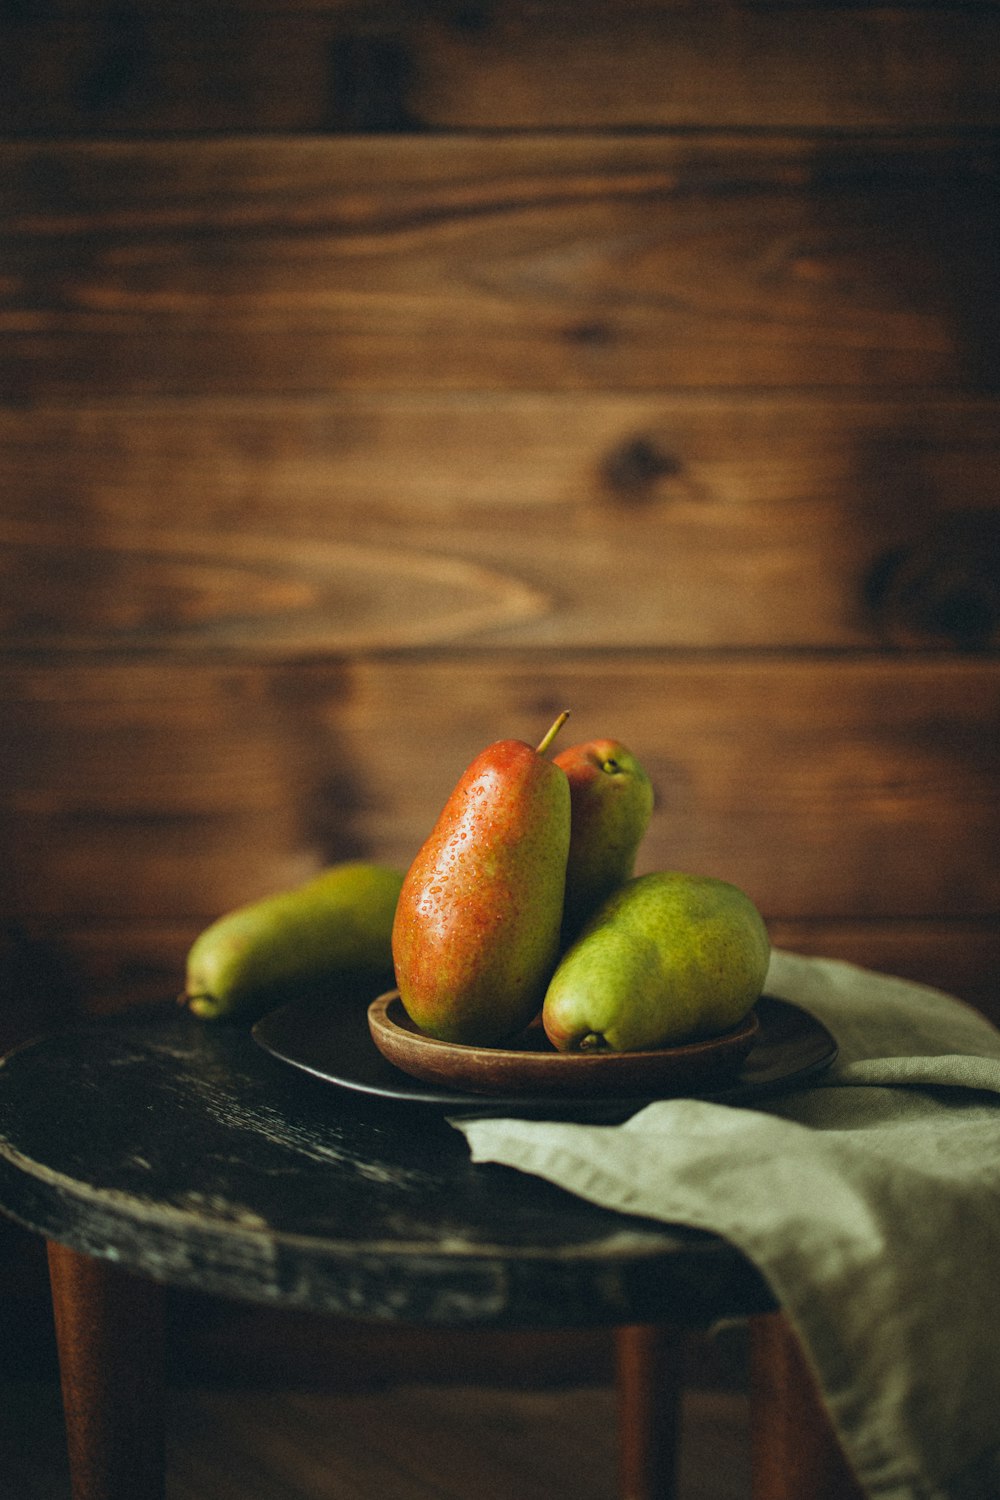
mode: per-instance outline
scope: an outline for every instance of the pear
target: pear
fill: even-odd
[[[216,920],[197,937],[187,956],[185,988],[179,1000],[202,1019],[258,1016],[269,1006],[330,981],[367,983],[374,993],[392,981],[391,929],[403,877],[402,872],[382,865],[355,861],[332,865],[299,887],[281,891],[235,909]]]
[[[567,775],[544,754],[566,715],[562,714],[537,748],[517,739],[500,740],[483,750],[464,771],[404,879],[392,934],[396,979],[404,1009],[421,1032],[445,1041],[492,1046],[524,1029],[537,1015],[558,956],[570,828],[570,796]]]
[[[763,918],[748,896],[736,886],[713,877],[670,871],[635,876],[608,897],[560,960],[543,1000],[542,1021],[547,1037],[558,1050],[644,1050],[674,1046],[720,1034],[735,1027],[748,1014],[761,993],[769,961],[770,944]]]
[[[554,762],[568,774],[571,797],[571,837],[567,868],[562,941],[565,947],[602,902],[617,887],[633,876],[638,849],[652,817],[654,794],[650,778],[641,763],[625,745],[615,739],[596,739],[570,747],[554,756]]]

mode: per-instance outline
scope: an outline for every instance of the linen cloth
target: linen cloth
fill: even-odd
[[[455,1119],[477,1162],[495,1162],[541,1176],[586,1199],[618,1211],[714,1231],[739,1247],[760,1269],[803,1343],[839,1438],[864,1490],[879,1500],[989,1500],[1000,1495],[1000,1032],[970,1007],[942,992],[837,961],[774,951],[765,990],[799,1005],[823,1022],[838,1040],[839,1056],[829,1072],[793,1091],[748,1107],[684,1098],[649,1103],[623,1124],[601,1125],[510,1119]]]

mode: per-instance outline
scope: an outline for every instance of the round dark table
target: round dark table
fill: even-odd
[[[432,1325],[547,1328],[609,1325],[618,1328],[624,1487],[634,1499],[671,1494],[676,1376],[664,1329],[740,1315],[775,1326],[773,1297],[752,1265],[732,1247],[707,1234],[614,1214],[510,1168],[471,1163],[466,1142],[440,1110],[352,1094],[284,1064],[257,1046],[246,1024],[205,1024],[171,1003],[85,1023],[17,1048],[0,1064],[0,1210],[48,1241],[75,1500],[145,1500],[162,1493],[161,1320],[157,1287],[167,1284],[318,1313]],[[796,1495],[759,1482],[754,1494]]]

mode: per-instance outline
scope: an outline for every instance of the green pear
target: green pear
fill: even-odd
[[[567,772],[571,796],[571,835],[567,871],[562,941],[566,947],[587,920],[610,893],[633,875],[638,848],[650,824],[654,799],[652,783],[643,766],[626,746],[614,739],[597,739],[570,747],[554,756],[554,763]]]
[[[357,861],[333,865],[297,888],[281,891],[240,907],[217,919],[196,938],[187,957],[185,989],[180,999],[195,1014],[207,1020],[255,1016],[295,994],[331,981],[368,983],[374,992],[392,982],[391,929],[403,877],[402,872],[380,865]]]
[[[631,878],[605,901],[560,960],[543,1000],[542,1021],[547,1037],[558,1050],[644,1050],[674,1046],[720,1034],[733,1028],[747,1015],[761,993],[771,952],[768,934],[760,913],[743,890],[722,880],[680,872],[657,872]]]
[[[558,719],[537,749],[518,739],[501,740],[481,751],[461,776],[403,881],[392,936],[396,978],[404,1008],[419,1030],[444,1041],[491,1046],[523,1029],[538,1015],[547,983],[557,962],[570,831],[570,794],[566,774],[544,755],[565,714]]]

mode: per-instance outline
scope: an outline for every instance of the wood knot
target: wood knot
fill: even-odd
[[[917,647],[947,646],[966,653],[987,650],[1000,646],[1000,513],[970,513],[946,517],[939,526],[914,543],[887,550],[874,559],[862,585],[865,604],[881,635],[895,645]]]
[[[600,319],[578,321],[565,328],[564,337],[568,343],[585,348],[602,349],[612,347],[616,341],[616,334],[610,324]]]
[[[431,0],[429,10],[456,33],[474,37],[482,36],[491,28],[495,21],[496,0]]]
[[[153,48],[147,19],[128,5],[111,6],[102,18],[96,41],[96,51],[89,65],[83,72],[75,89],[75,102],[82,111],[94,114],[125,105],[153,70]]]
[[[410,111],[409,98],[414,82],[414,60],[411,48],[400,38],[374,35],[356,35],[337,39],[330,48],[328,99],[326,125],[332,131],[343,133],[409,133],[422,129],[422,122]]]
[[[682,464],[676,456],[666,452],[651,439],[640,435],[626,439],[607,454],[602,465],[602,477],[605,485],[617,498],[632,502],[641,502],[652,498],[652,493],[659,479],[677,476],[682,471]]]

